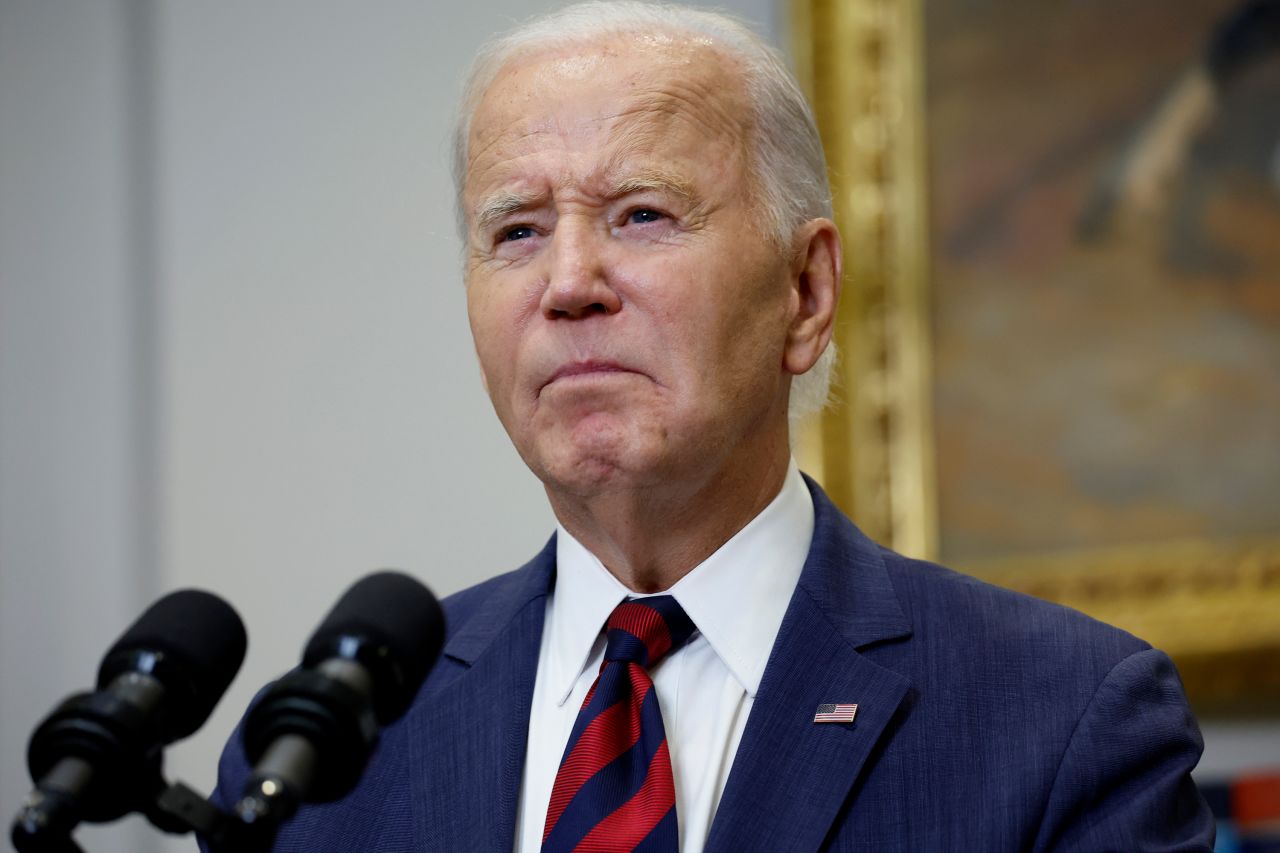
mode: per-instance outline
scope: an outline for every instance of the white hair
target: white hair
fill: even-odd
[[[797,228],[815,218],[832,218],[832,205],[824,154],[812,111],[781,54],[743,23],[723,13],[635,0],[587,0],[534,19],[489,42],[479,51],[468,74],[455,130],[453,167],[459,229],[466,240],[466,213],[463,201],[471,120],[486,91],[503,67],[517,56],[562,47],[593,42],[609,36],[655,31],[673,35],[689,35],[706,39],[739,64],[752,112],[750,150],[755,162],[757,202],[765,212],[767,235],[781,248],[789,246]],[[792,383],[788,412],[793,423],[826,407],[836,346],[830,343],[816,364]]]

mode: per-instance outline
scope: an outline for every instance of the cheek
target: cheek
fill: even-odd
[[[788,319],[788,290],[783,273],[767,260],[750,253],[718,246],[722,250],[699,253],[699,257],[649,266],[633,287],[633,293],[644,302],[642,313],[653,323],[656,355],[692,390],[704,394],[718,387],[723,394],[734,394],[736,389],[758,383],[766,370],[780,369]],[[754,276],[743,276],[743,270],[764,270]]]
[[[504,331],[505,325],[497,308],[491,300],[475,293],[468,293],[468,317],[476,352],[484,378],[486,388],[497,403],[501,394],[507,383],[509,371],[507,367],[512,361],[510,347],[512,336]]]

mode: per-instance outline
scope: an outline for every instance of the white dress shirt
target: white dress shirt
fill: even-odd
[[[662,713],[672,763],[681,852],[702,852],[769,656],[810,547],[814,514],[811,497],[793,459],[779,494],[757,517],[665,593],[674,596],[698,629],[684,647],[671,653],[650,671]],[[641,597],[629,591],[584,547],[560,526],[557,537],[557,573],[554,592],[548,597],[530,718],[528,743],[516,824],[516,853],[536,853],[540,850],[545,818],[558,767],[579,710],[604,656],[604,624],[615,606],[628,597]]]

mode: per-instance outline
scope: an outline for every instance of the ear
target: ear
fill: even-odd
[[[819,218],[801,225],[794,238],[790,280],[794,313],[789,327],[784,354],[784,367],[790,374],[799,375],[810,370],[829,343],[833,330],[842,277],[842,258],[839,232],[831,219]]]

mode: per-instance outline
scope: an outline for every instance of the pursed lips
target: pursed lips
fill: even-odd
[[[596,360],[569,362],[561,366],[544,382],[539,391],[559,380],[571,379],[575,377],[614,373],[638,373],[632,369],[612,361]]]

